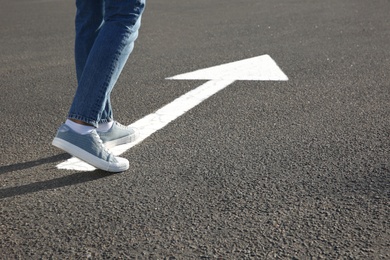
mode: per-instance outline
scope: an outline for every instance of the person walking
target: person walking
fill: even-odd
[[[52,143],[55,146],[84,161],[99,169],[111,172],[121,172],[129,169],[129,163],[127,159],[115,156],[107,149],[114,146],[131,142],[135,140],[138,134],[136,130],[122,125],[114,120],[110,95],[125,64],[134,47],[134,43],[138,36],[138,32],[141,24],[141,19],[145,6],[145,0],[76,0],[75,34],[75,55],[76,73],[78,86],[65,123],[60,126]]]

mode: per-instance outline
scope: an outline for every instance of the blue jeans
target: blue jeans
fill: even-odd
[[[134,46],[134,42],[138,36],[138,32],[141,22],[141,18],[145,5],[145,0],[76,0],[76,4],[77,10],[75,22],[76,33],[75,44],[75,60],[78,86],[67,118],[80,120],[97,127],[99,123],[109,122],[113,120],[113,116],[110,98],[111,92]]]

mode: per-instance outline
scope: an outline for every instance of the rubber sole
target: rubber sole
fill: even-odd
[[[104,143],[104,146],[109,149],[119,145],[121,145],[133,142],[138,138],[138,133],[136,132],[132,135],[128,135],[124,137],[109,141]]]

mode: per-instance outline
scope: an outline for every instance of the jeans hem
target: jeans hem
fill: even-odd
[[[96,129],[98,126],[98,122],[95,120],[89,119],[83,116],[73,114],[69,114],[68,117],[68,119],[73,119],[82,121],[95,127]]]

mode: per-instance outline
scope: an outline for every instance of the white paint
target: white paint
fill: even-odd
[[[276,81],[284,81],[289,79],[281,70],[271,57],[267,55],[261,56],[221,65],[175,76],[167,79],[178,80],[209,80],[209,81],[181,96],[158,110],[131,124],[130,127],[135,127],[139,130],[140,134],[139,138],[133,143],[115,147],[111,150],[115,155],[119,155],[138,144],[157,131],[161,129],[171,122],[214,94],[225,88],[237,80],[258,80],[265,81],[269,80]],[[58,169],[62,169],[86,171],[94,171],[94,167],[74,157],[56,166]]]
[[[273,81],[285,81],[289,79],[282,71],[275,62],[269,55],[263,55],[256,57],[242,60],[199,70],[192,72],[179,75],[167,79],[186,80],[216,80],[220,79],[237,81],[236,80]]]

